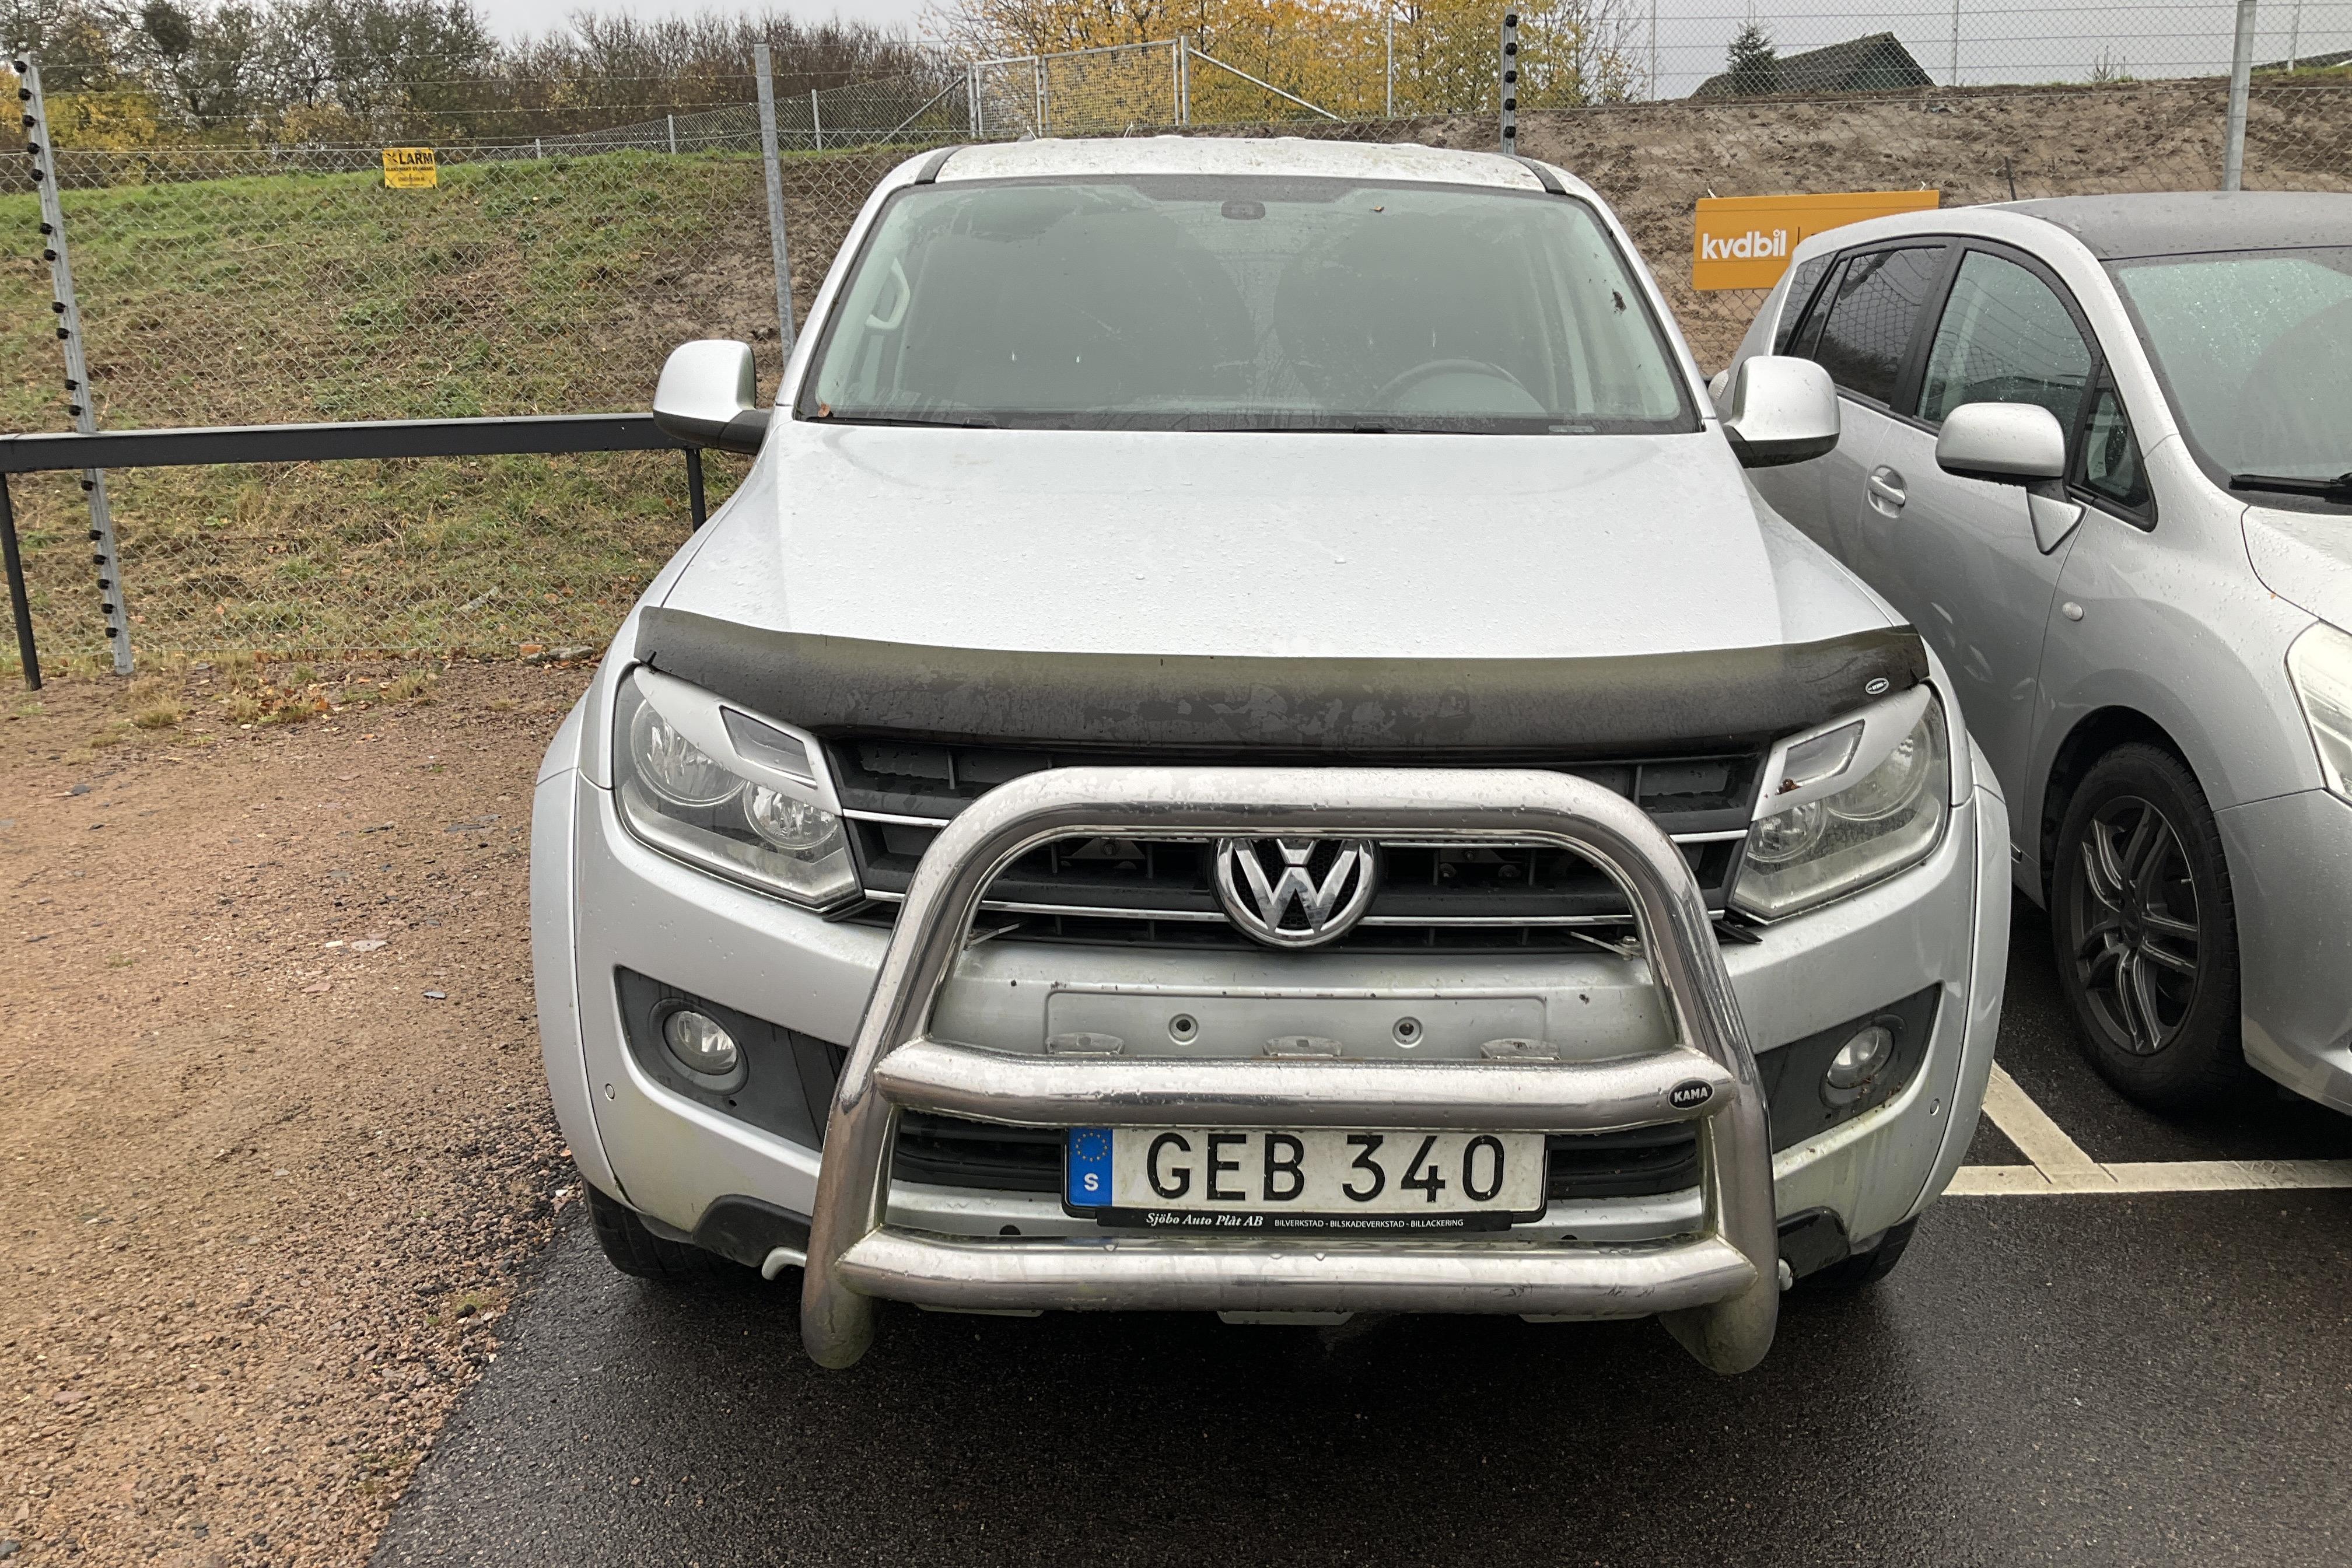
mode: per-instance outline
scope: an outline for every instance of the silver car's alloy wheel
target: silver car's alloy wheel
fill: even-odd
[[[2201,966],[2198,898],[2189,861],[2174,825],[2149,801],[2126,795],[2107,802],[2087,822],[2078,851],[2082,897],[2074,903],[2070,934],[2078,980],[2094,1016],[2115,1046],[2136,1056],[2152,1056],[2171,1045],[2195,1004]]]

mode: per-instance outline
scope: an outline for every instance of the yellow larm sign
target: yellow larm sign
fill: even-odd
[[[411,189],[436,187],[437,180],[435,149],[428,147],[383,148],[382,155],[384,184],[389,188]]]
[[[1697,290],[1769,289],[1779,280],[1798,244],[1812,234],[1871,217],[1938,207],[1941,192],[1932,189],[1700,199],[1696,204],[1693,286]]]

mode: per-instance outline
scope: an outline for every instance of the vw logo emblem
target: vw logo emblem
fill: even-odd
[[[1378,883],[1378,851],[1373,842],[1360,839],[1227,837],[1215,845],[1213,879],[1218,898],[1232,921],[1253,939],[1277,948],[1307,948],[1335,941],[1354,926],[1367,910]]]

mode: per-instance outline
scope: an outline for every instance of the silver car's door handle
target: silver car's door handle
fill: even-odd
[[[1907,498],[1900,474],[1889,468],[1882,467],[1873,471],[1867,478],[1867,487],[1873,496],[1891,509],[1900,509],[1906,504]]]

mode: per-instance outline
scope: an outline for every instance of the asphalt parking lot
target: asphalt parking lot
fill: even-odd
[[[396,1511],[377,1563],[719,1564],[820,1562],[1794,1563],[2343,1563],[2352,1544],[2352,1121],[2258,1087],[2196,1121],[2165,1122],[2119,1101],[2074,1054],[2037,915],[2021,910],[2000,1058],[2005,1079],[1954,1195],[1934,1208],[1894,1277],[1861,1296],[1787,1298],[1777,1346],[1761,1370],[1729,1381],[1704,1373],[1652,1322],[1566,1326],[1454,1319],[1360,1320],[1338,1330],[1241,1327],[1180,1316],[972,1319],[887,1308],[876,1350],[850,1373],[820,1373],[800,1354],[793,1290],[749,1283],[695,1293],[668,1292],[610,1273],[578,1211],[547,1254],[498,1360],[463,1404]]]

